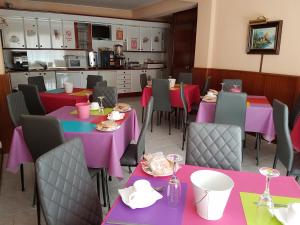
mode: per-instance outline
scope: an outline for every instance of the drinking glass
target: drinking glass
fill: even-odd
[[[224,91],[224,83],[223,82],[219,84],[221,84],[221,91]]]
[[[257,205],[259,207],[261,206],[269,208],[271,211],[274,207],[274,204],[272,200],[272,198],[270,194],[270,184],[271,178],[276,177],[277,177],[281,174],[280,173],[278,170],[271,168],[267,167],[263,167],[259,169],[259,172],[266,177],[266,184],[264,192],[260,196],[259,201]]]
[[[105,96],[104,96],[100,96],[98,97],[100,101],[100,103],[99,110],[100,114],[104,114],[103,98],[104,100]]]
[[[91,93],[86,93],[87,101],[87,103],[90,103],[90,99],[89,101]]]
[[[180,201],[181,193],[181,186],[180,181],[177,177],[176,175],[177,163],[182,160],[182,157],[180,155],[176,154],[171,154],[167,156],[167,159],[172,162],[173,162],[173,173],[168,183],[167,192],[168,203],[170,207],[177,207]]]

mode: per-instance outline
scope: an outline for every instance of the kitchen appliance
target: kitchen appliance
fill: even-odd
[[[98,56],[99,54],[99,60],[101,69],[102,68],[110,68],[115,67],[115,65],[114,52],[112,51],[104,51],[100,50]]]
[[[119,44],[115,44],[117,45],[114,45],[114,53],[115,63],[115,67],[120,68],[124,68],[125,66],[125,56],[123,54],[123,45]]]
[[[87,60],[85,56],[68,55],[66,55],[64,56],[67,68],[72,68],[70,69],[75,68],[73,69],[78,68],[87,68]]]
[[[99,66],[98,63],[99,62],[98,59],[98,53],[94,51],[90,51],[92,52],[89,52],[89,67],[92,68],[97,68]]]
[[[27,52],[12,52],[12,60],[13,70],[20,71],[27,71],[28,69],[28,63]]]

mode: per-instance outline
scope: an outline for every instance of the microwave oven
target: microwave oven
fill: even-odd
[[[67,68],[87,68],[87,58],[84,56],[67,55],[66,54],[65,59]]]

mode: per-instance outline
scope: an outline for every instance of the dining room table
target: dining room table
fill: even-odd
[[[190,84],[185,84],[184,87],[184,93],[187,103],[188,108],[188,112],[190,112],[193,104],[199,104],[200,100],[200,90],[198,85]],[[171,106],[175,108],[183,108],[183,105],[180,96],[180,85],[176,84],[174,87],[170,88],[170,98]],[[140,102],[143,107],[146,107],[150,98],[152,95],[152,87],[148,85],[143,89],[142,94],[142,96]]]
[[[265,140],[269,142],[273,141],[275,138],[275,131],[273,119],[273,110],[272,106],[268,100],[265,96],[255,96],[247,95],[247,107],[246,111],[245,130],[247,132],[253,132],[262,134]],[[216,102],[208,102],[202,101],[199,105],[198,114],[197,112],[196,122],[209,123],[213,123],[215,118]]]
[[[154,177],[144,172],[142,165],[140,163],[130,177],[125,187],[131,186],[136,180],[145,179],[149,181],[152,187],[163,187],[161,194],[163,198],[147,208],[132,209],[123,203],[120,196],[116,199],[112,207],[104,219],[102,225],[114,224],[107,221],[114,221],[123,222],[123,224],[133,224],[164,225],[168,224],[177,225],[195,225],[193,224],[209,225],[213,224],[220,225],[229,225],[233,224],[244,225],[264,225],[262,224],[277,225],[281,224],[266,211],[263,215],[257,214],[257,205],[255,204],[259,199],[260,194],[264,192],[266,184],[266,177],[256,172],[245,172],[201,167],[189,165],[181,165],[181,168],[177,171],[176,175],[181,184],[181,196],[177,207],[173,207],[168,204],[167,193],[167,187],[170,176],[162,177]],[[214,221],[205,220],[197,214],[195,200],[193,192],[193,186],[190,179],[191,174],[199,170],[211,170],[223,173],[228,176],[233,180],[234,184],[222,217],[221,219]],[[270,186],[270,190],[274,203],[287,204],[293,202],[300,202],[300,187],[293,177],[280,176],[271,179]]]
[[[79,119],[76,108],[72,106],[65,106],[48,114],[50,116],[56,117],[59,121],[63,130],[65,139],[68,140],[76,137],[80,138],[83,144],[86,161],[89,168],[107,168],[109,175],[114,177],[123,178],[123,173],[120,162],[120,159],[127,147],[132,141],[136,142],[139,136],[139,128],[136,111],[133,109],[125,114],[124,119],[115,122],[118,124],[119,128],[113,131],[100,131],[96,129],[97,124],[103,121],[107,120],[107,115],[113,110],[107,107],[102,114],[97,110],[90,111],[90,115],[88,119]],[[18,126],[14,131],[6,168],[12,172],[17,172],[20,164],[32,162],[32,158],[24,139],[21,126]]]
[[[58,109],[64,106],[75,106],[76,103],[87,102],[89,99],[89,97],[92,93],[92,89],[76,88],[74,88],[72,93],[66,93],[64,88],[59,88],[57,89],[51,90],[39,93],[42,102],[44,106],[47,113],[49,113]]]

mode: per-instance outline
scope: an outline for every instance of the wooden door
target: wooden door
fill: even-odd
[[[173,43],[172,56],[172,66],[171,75],[177,78],[179,72],[191,72],[194,64],[195,42],[196,37],[197,17],[197,8],[177,13],[173,15],[172,39]]]

